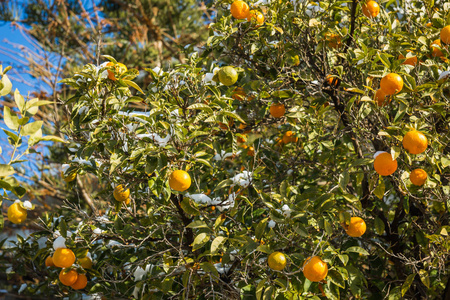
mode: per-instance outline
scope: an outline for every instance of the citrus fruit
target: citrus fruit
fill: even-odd
[[[72,288],[76,290],[83,289],[86,287],[87,283],[87,279],[86,275],[82,274],[78,274],[78,276],[76,280],[71,286]]]
[[[340,47],[342,43],[341,44],[341,39],[340,35],[336,34],[328,33],[325,38],[327,43],[328,47],[335,49],[339,48]]]
[[[446,44],[450,44],[450,25],[448,25],[441,29],[440,34],[440,39],[442,43]]]
[[[320,257],[316,256],[312,257],[308,257],[305,261],[303,265],[303,273],[306,278],[311,281],[316,282],[322,281],[327,275],[328,271],[328,267],[326,263],[322,261]]]
[[[384,152],[383,152],[376,157],[374,161],[374,168],[376,172],[380,175],[384,176],[388,176],[392,174],[396,171],[398,166],[397,161],[392,159],[392,155],[390,153]]]
[[[375,94],[375,100],[378,106],[383,107],[381,106],[385,106],[390,103],[390,98],[386,98],[387,95],[385,94],[383,90],[379,89],[378,89]]]
[[[131,201],[131,198],[127,198],[124,203],[126,204],[124,205],[129,205]]]
[[[364,15],[369,18],[373,18],[377,16],[379,14],[380,10],[380,8],[377,2],[371,0],[362,5],[362,10]]]
[[[425,151],[427,147],[428,143],[428,141],[425,135],[418,131],[414,130],[409,132],[403,137],[402,145],[409,153],[414,154],[419,154]]]
[[[256,10],[250,10],[249,15],[248,13],[247,20],[250,22],[255,23],[261,25],[263,24],[265,19],[264,15],[260,12]]]
[[[241,143],[245,143],[246,142],[248,138],[247,135],[243,134],[242,135],[237,137],[237,142]]]
[[[338,86],[339,80],[338,78],[331,75],[327,75],[326,79],[327,83],[331,86]]]
[[[413,184],[417,186],[421,186],[424,184],[428,177],[426,171],[420,168],[413,170],[410,174],[410,180]]]
[[[403,86],[403,80],[398,74],[394,73],[389,73],[381,79],[380,84],[380,89],[387,95],[391,95],[399,93],[402,90]]]
[[[9,221],[15,224],[19,224],[25,221],[27,217],[27,210],[22,207],[20,203],[16,202],[9,206],[9,207],[7,211],[7,214]]]
[[[238,0],[236,1],[235,1],[231,4],[230,11],[233,17],[237,19],[244,19],[248,17],[250,11],[249,7],[247,3],[243,1]]]
[[[51,256],[48,256],[45,261],[45,266],[48,267],[55,267],[55,263],[54,265],[53,260]]]
[[[88,257],[87,256],[83,258],[79,258],[78,261],[79,265],[85,269],[91,269],[92,267],[92,260]]]
[[[346,231],[347,234],[352,237],[360,237],[365,233],[366,229],[366,224],[364,220],[362,218],[358,217],[352,217],[350,221],[350,223]]]
[[[235,69],[231,66],[227,66],[223,67],[219,70],[218,75],[219,80],[222,84],[226,86],[230,86],[234,84],[237,80],[238,79],[238,75]]]
[[[443,56],[443,53],[438,47],[442,47],[441,46],[441,42],[439,39],[434,41],[433,42],[431,45],[432,53],[432,57],[439,57]],[[439,46],[437,47],[433,47],[435,46]]]
[[[116,186],[114,190],[113,195],[116,200],[117,201],[122,202],[126,201],[129,197],[130,195],[130,191],[129,189],[125,189],[123,185],[121,184],[117,186]]]
[[[271,105],[269,111],[272,117],[276,118],[280,118],[280,117],[284,116],[285,112],[285,105],[280,103],[277,104],[275,103]]]
[[[65,248],[58,248],[53,255],[52,259],[55,266],[62,268],[67,268],[73,265],[75,261],[75,256],[72,250]]]
[[[287,144],[291,142],[295,142],[294,143],[298,141],[298,137],[296,137],[294,133],[292,131],[288,131],[283,135],[282,140],[284,144]]]
[[[74,270],[71,270],[67,271],[64,269],[62,269],[59,275],[59,279],[63,285],[70,286],[76,282],[78,277],[78,273]]]
[[[285,255],[282,253],[277,251],[270,254],[268,258],[268,263],[269,267],[273,270],[280,271],[284,269],[287,263],[287,261]]]
[[[182,170],[174,170],[169,177],[169,186],[174,190],[181,192],[186,190],[190,187],[191,183],[191,179],[189,175],[186,171]]]
[[[250,156],[254,156],[255,154],[254,147],[249,147],[247,151],[247,155]]]
[[[243,88],[241,87],[237,87],[233,90],[232,94],[232,98],[236,100],[243,101],[245,99],[246,95],[246,94]]]
[[[416,66],[418,62],[417,56],[413,56],[406,58],[406,60],[401,64],[407,65]],[[401,54],[400,54],[398,58],[399,59],[405,59],[405,56]],[[410,52],[409,50],[408,52]]]

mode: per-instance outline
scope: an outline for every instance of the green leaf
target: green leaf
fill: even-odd
[[[2,77],[1,81],[2,87],[0,91],[0,96],[4,96],[10,93],[12,89],[12,84],[7,75],[4,74]]]
[[[347,170],[343,172],[339,175],[339,185],[343,191],[346,191],[346,188],[349,182],[350,178],[348,171]]]
[[[42,127],[43,123],[43,121],[37,121],[35,122],[26,124],[23,128],[21,132],[22,135],[26,136],[31,135],[37,132]]]
[[[20,112],[22,113],[25,105],[25,102],[23,96],[19,93],[18,89],[16,89],[14,95],[15,102],[17,106],[18,107]]]
[[[219,278],[219,274],[217,270],[214,265],[208,262],[203,262],[201,263],[200,264],[200,268],[206,272],[212,273],[214,278]]]
[[[200,233],[200,234],[196,236],[194,240],[192,245],[193,249],[191,250],[195,251],[199,249],[205,245],[209,240],[209,235],[206,233]]]
[[[209,113],[213,113],[213,110],[209,107],[211,106],[201,103],[195,103],[188,107],[187,109],[191,110],[195,109],[199,110],[203,110]]]
[[[68,142],[61,138],[57,136],[53,136],[49,135],[50,136],[45,136],[40,138],[40,140],[45,141],[51,141],[55,142],[68,143]]]
[[[186,198],[184,198],[180,204],[180,205],[184,212],[185,212],[189,215],[197,216],[200,214],[199,210],[192,205],[190,199]]]
[[[269,218],[265,218],[261,220],[256,227],[255,232],[255,236],[259,241],[263,235],[267,225],[268,219]]]
[[[378,235],[382,235],[384,233],[385,229],[385,225],[383,221],[378,217],[376,217],[374,222],[375,224],[374,223],[375,227],[375,230]]]
[[[12,166],[4,164],[0,164],[0,177],[5,177],[14,174],[15,172],[14,168]]]
[[[124,80],[120,80],[122,81],[129,86],[133,87],[134,88],[143,94],[144,94],[144,93],[140,87],[134,82],[130,80],[128,80],[122,79]]]
[[[198,220],[194,221],[187,225],[186,228],[193,228],[191,229],[200,228],[205,228],[209,229],[208,225],[203,221],[201,220]]]
[[[328,272],[327,278],[328,278],[336,285],[342,288],[345,288],[345,284],[344,280],[342,276],[337,270],[331,269]]]
[[[422,269],[420,270],[419,271],[419,276],[423,284],[428,288],[430,288],[430,281],[429,274],[426,270]]]
[[[364,249],[358,246],[352,246],[354,247],[350,247],[345,250],[346,253],[351,252],[358,253],[364,255],[369,255],[369,253]]]
[[[380,200],[383,199],[385,191],[385,186],[384,181],[381,177],[378,183],[378,186],[375,188],[374,193]]]
[[[18,118],[15,114],[11,114],[11,111],[9,107],[5,106],[4,107],[4,121],[8,128],[13,130],[16,131],[18,130],[19,126]]]
[[[265,278],[261,280],[258,284],[256,290],[256,298],[259,300],[263,297],[262,296],[265,286],[266,286],[267,278]]]
[[[401,291],[402,297],[404,296],[409,289],[414,279],[416,274],[410,274],[406,279],[402,286]]]
[[[223,114],[231,117],[237,120],[241,123],[246,123],[238,114],[228,111],[224,111]]]
[[[218,250],[221,244],[227,240],[227,238],[222,236],[217,236],[213,241],[211,245],[211,254],[215,254]]]
[[[9,141],[11,145],[14,145],[19,139],[19,137],[14,133],[4,129],[3,130],[13,142]]]

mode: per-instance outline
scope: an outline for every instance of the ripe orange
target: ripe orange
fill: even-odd
[[[406,60],[401,64],[407,65],[416,66],[418,62],[417,56],[411,56],[413,57],[406,58]],[[405,56],[401,54],[398,57],[398,59],[405,59]],[[410,51],[409,51],[407,52],[412,52]]]
[[[233,17],[237,19],[246,19],[250,11],[248,4],[246,2],[239,0],[233,2],[230,8],[230,11]]]
[[[326,79],[327,83],[331,86],[338,86],[339,82],[339,79],[336,77],[331,75],[327,75]]]
[[[433,45],[441,47],[441,42],[439,39],[434,41],[433,42],[431,45],[432,53],[432,57],[442,57],[444,55],[442,51],[437,47],[433,47]]]
[[[322,261],[320,257],[316,256],[312,257],[308,257],[305,261],[303,265],[303,273],[306,278],[311,281],[316,282],[322,281],[327,275],[328,271],[328,267],[326,263]]]
[[[260,12],[256,10],[250,10],[249,15],[248,13],[247,20],[250,22],[255,23],[261,25],[263,24],[265,19],[264,15]],[[258,25],[257,27],[259,27]]]
[[[364,220],[362,218],[358,217],[352,217],[350,221],[350,223],[346,231],[347,234],[352,237],[360,237],[365,233],[366,229],[366,224]]]
[[[377,16],[379,14],[380,10],[380,8],[377,2],[371,0],[362,5],[362,10],[364,15],[369,18],[373,18]]]
[[[376,102],[379,107],[385,106],[390,103],[391,100],[389,96],[386,98],[387,95],[382,91],[384,90],[378,89],[375,94],[375,100]]]
[[[269,267],[273,270],[280,271],[284,269],[287,263],[287,261],[285,255],[282,253],[277,251],[270,254],[268,258],[268,263]]]
[[[335,49],[337,49],[342,45],[341,40],[341,39],[340,35],[336,34],[328,33],[325,38],[327,42],[328,47]]]
[[[72,266],[75,261],[75,256],[72,250],[65,248],[58,248],[53,255],[52,259],[55,266],[62,268],[67,268],[71,266]]]
[[[92,260],[87,256],[83,258],[79,258],[78,261],[78,263],[85,269],[91,269],[92,267]]]
[[[403,79],[398,74],[394,73],[389,73],[381,79],[380,84],[380,89],[387,95],[391,95],[399,93],[402,90],[403,86]]]
[[[232,94],[232,98],[236,100],[243,101],[245,99],[246,95],[246,94],[243,88],[241,87],[237,87],[233,90]]]
[[[169,185],[173,190],[181,192],[186,190],[190,187],[191,183],[191,179],[189,175],[186,171],[182,170],[174,170],[169,177]]]
[[[248,138],[246,134],[242,134],[242,135],[237,137],[237,142],[240,143],[244,143],[246,142]]]
[[[123,185],[121,184],[117,186],[116,186],[113,193],[114,198],[119,202],[123,202],[127,200],[128,199],[130,195],[130,191],[129,189],[125,189]]]
[[[419,154],[423,152],[427,149],[428,141],[425,135],[422,133],[418,131],[414,130],[412,130],[405,135],[402,142],[403,146],[409,153],[414,154]]]
[[[249,147],[247,153],[248,156],[254,156],[255,154],[254,147]]]
[[[18,224],[22,223],[26,220],[27,216],[27,210],[22,207],[20,203],[16,202],[9,206],[7,212],[8,220],[14,224]]]
[[[55,267],[55,263],[54,265],[53,260],[51,256],[48,256],[45,261],[45,266],[48,267]]]
[[[74,284],[77,280],[78,276],[78,274],[75,270],[71,270],[67,271],[64,269],[62,269],[59,275],[59,279],[63,285],[70,286]]]
[[[71,286],[72,288],[76,290],[83,289],[86,287],[87,283],[87,279],[86,275],[82,274],[78,274],[78,276],[76,280]]]
[[[440,34],[440,40],[445,44],[450,44],[450,25],[448,25],[441,29]]]
[[[272,117],[277,118],[281,118],[285,113],[285,105],[280,103],[277,104],[275,103],[271,105],[269,111]]]
[[[421,186],[424,184],[428,177],[426,171],[420,168],[413,170],[410,174],[410,180],[413,184],[417,186]]]
[[[386,152],[380,154],[375,158],[374,163],[374,168],[376,172],[380,175],[384,176],[388,176],[394,173],[397,169],[398,165],[397,160],[393,160],[391,154]]]
[[[282,140],[284,144],[288,144],[288,143],[292,142],[296,143],[298,141],[298,137],[296,137],[294,133],[292,131],[288,131],[283,135]]]

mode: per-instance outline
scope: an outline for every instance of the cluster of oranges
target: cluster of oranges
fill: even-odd
[[[65,248],[57,248],[52,256],[48,256],[45,261],[45,265],[48,267],[57,267],[62,268],[59,275],[59,279],[62,284],[70,287],[76,290],[84,289],[87,284],[87,278],[85,274],[79,273],[75,270],[71,268],[75,262],[76,258],[72,250]],[[78,259],[78,262],[83,269],[90,269],[92,266],[92,260],[88,257]]]
[[[421,132],[416,130],[410,130],[403,138],[402,143],[404,148],[411,154],[420,154],[424,152],[427,148],[428,144],[428,140],[426,136]],[[398,164],[396,159],[393,159],[391,153],[384,152],[377,155],[374,161],[374,168],[377,173],[383,176],[388,176],[393,174],[397,170]],[[422,169],[419,168],[414,170],[410,173],[410,179],[413,184],[417,186],[422,186],[425,182],[427,178],[427,173]]]
[[[230,8],[230,11],[233,17],[237,19],[247,19],[247,21],[258,24],[259,26],[263,24],[265,19],[263,13],[257,10],[250,10],[249,6],[246,2],[239,0],[233,2]]]

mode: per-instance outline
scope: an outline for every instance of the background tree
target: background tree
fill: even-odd
[[[133,82],[140,72],[129,65],[126,69],[110,56],[103,56],[112,63],[88,64],[64,81],[74,92],[64,100],[70,115],[67,131],[77,158],[64,175],[91,174],[105,187],[94,195],[94,211],[88,214],[75,204],[68,204],[57,219],[45,214],[41,223],[43,230],[15,246],[16,273],[21,266],[43,276],[41,285],[29,284],[24,292],[81,296],[69,281],[87,273],[88,283],[81,291],[113,297],[152,299],[162,298],[301,299],[307,298],[354,299],[435,299],[449,297],[448,278],[449,238],[449,186],[448,75],[449,11],[443,3],[426,4],[409,2],[396,6],[391,2],[380,4],[379,16],[375,4],[343,1],[311,3],[275,1],[250,3],[236,2],[229,8],[228,3],[218,1],[212,4],[218,11],[203,49],[185,48],[185,60],[170,68],[146,69],[151,79],[148,85]],[[317,263],[320,272],[312,271],[310,263]],[[37,247],[39,238],[48,239],[41,247]],[[61,256],[61,247],[68,247],[67,255]],[[105,214],[98,213],[97,207],[106,208]],[[56,268],[46,259],[51,256]]]

